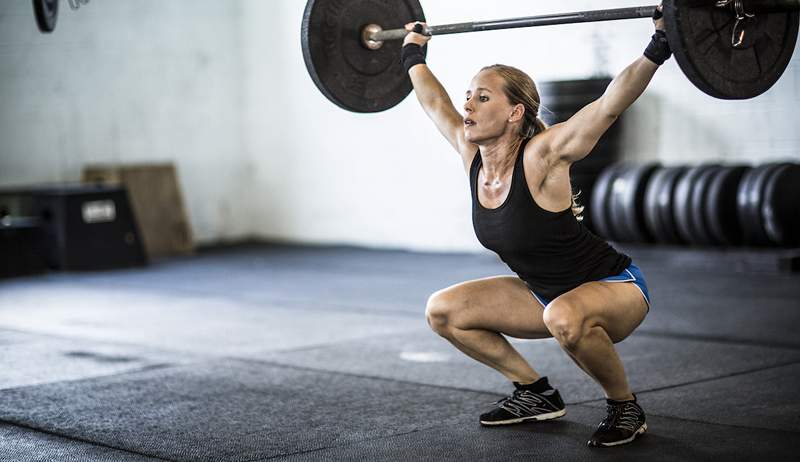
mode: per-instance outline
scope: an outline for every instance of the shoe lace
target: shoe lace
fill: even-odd
[[[606,410],[607,414],[605,418],[601,421],[599,428],[603,430],[609,430],[616,427],[617,428],[633,432],[638,422],[639,412],[635,405],[627,403],[622,404],[607,404]]]
[[[492,403],[492,404],[497,405],[501,407],[506,403],[515,401],[519,399],[523,393],[527,391],[518,389],[513,391],[511,395],[506,396]]]
[[[528,411],[533,406],[541,405],[543,402],[542,398],[537,394],[527,390],[521,390],[517,389],[512,394],[497,401],[494,404],[512,413],[517,414]]]

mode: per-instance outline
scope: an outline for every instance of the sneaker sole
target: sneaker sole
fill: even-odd
[[[605,447],[611,447],[626,444],[632,442],[637,436],[646,432],[647,428],[647,424],[645,422],[632,436],[626,439],[614,442],[604,443],[599,443],[600,446]]]
[[[512,424],[521,423],[528,421],[542,421],[555,419],[564,416],[566,413],[566,408],[558,411],[538,415],[505,420],[499,421],[480,421],[481,425],[488,426],[508,425]]]

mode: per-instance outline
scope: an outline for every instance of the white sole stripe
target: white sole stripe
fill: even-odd
[[[525,422],[526,421],[540,421],[549,420],[561,417],[566,414],[566,409],[562,409],[554,412],[532,416],[518,418],[505,420],[501,421],[480,421],[481,424],[487,426],[502,425],[506,425]]]

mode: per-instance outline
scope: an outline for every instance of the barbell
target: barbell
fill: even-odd
[[[797,38],[800,13],[800,0],[663,0],[663,9],[666,35],[679,67],[696,87],[710,96],[723,99],[747,99],[760,95],[774,85],[785,70],[792,56]],[[395,106],[411,92],[412,86],[400,63],[400,44],[385,46],[384,42],[402,39],[408,32],[403,28],[406,23],[426,20],[418,0],[308,0],[302,19],[301,43],[305,64],[312,79],[324,96],[341,108],[360,113],[379,112]],[[641,18],[651,18],[656,5],[566,13],[497,20],[430,26],[423,33],[437,35],[515,28]]]

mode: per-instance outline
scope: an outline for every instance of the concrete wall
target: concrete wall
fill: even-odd
[[[252,233],[252,225],[242,203],[243,192],[254,180],[243,156],[243,101],[240,21],[243,5],[239,2],[217,1],[166,1],[150,0],[94,1],[75,12],[63,0],[56,29],[51,35],[40,34],[36,28],[30,0],[11,0],[0,3],[0,185],[6,185],[79,180],[82,167],[87,163],[176,162],[196,237],[202,241],[240,236]]]
[[[370,115],[348,113],[328,102],[309,79],[302,59],[299,32],[305,1],[295,0],[93,2],[76,13],[64,7],[55,36],[48,37],[37,34],[28,1],[17,0],[0,5],[0,183],[77,179],[81,164],[88,161],[174,160],[178,165],[196,235],[201,242],[250,236],[305,242],[345,243],[436,250],[467,250],[479,248],[471,228],[468,186],[458,158],[421,111],[413,95],[388,112]],[[693,88],[672,59],[661,69],[643,97],[629,111],[623,156],[628,159],[659,160],[667,164],[714,161],[756,163],[774,159],[800,159],[800,117],[795,109],[800,101],[800,60],[796,51],[789,68],[772,90],[753,100],[732,102],[713,99]],[[458,105],[472,75],[483,65],[498,62],[519,66],[539,81],[615,73],[640,55],[653,29],[648,19],[437,37],[431,43],[428,62]],[[430,24],[636,5],[642,2],[566,0],[562,2],[441,0],[422,2]]]

